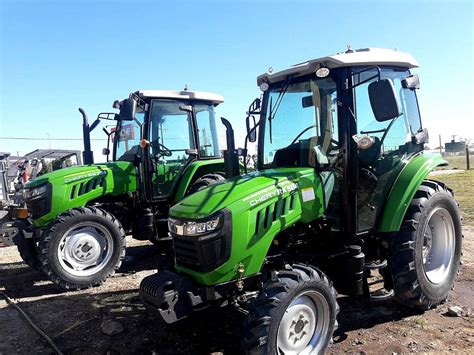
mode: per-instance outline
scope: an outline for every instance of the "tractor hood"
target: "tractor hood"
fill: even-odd
[[[191,195],[175,205],[170,211],[170,224],[175,227],[170,229],[175,245],[176,270],[187,274],[200,284],[213,285],[229,281],[240,276],[236,274],[238,266],[242,266],[244,277],[259,272],[271,243],[277,234],[299,222],[308,223],[324,215],[324,201],[326,194],[323,190],[323,172],[319,173],[313,168],[278,168],[261,171],[233,178],[222,183],[213,185]],[[192,226],[194,221],[201,223],[216,215],[222,216],[220,228],[214,232],[191,236],[176,233],[182,225]]]
[[[280,195],[307,187],[314,187],[314,177],[315,173],[314,169],[308,168],[280,168],[254,172],[231,179],[225,182],[208,187],[191,195],[172,207],[170,211],[170,217],[196,219],[204,218],[222,209],[231,207],[232,212],[237,214],[246,211]]]
[[[137,190],[137,173],[136,168],[132,163],[123,161],[112,162],[71,167],[58,170],[41,176],[25,185],[25,200],[35,226],[45,226],[58,215],[72,208],[81,207],[106,195],[120,196]],[[33,190],[42,186],[47,186],[41,192],[41,196]]]
[[[118,161],[117,162],[113,162],[76,166],[61,169],[42,175],[36,179],[25,184],[25,189],[31,189],[49,182],[54,185],[57,184],[70,184],[74,182],[83,182],[99,176],[106,177],[112,175],[115,183],[112,190],[121,190],[119,191],[112,191],[114,195],[129,192],[136,191],[136,169],[131,162]]]

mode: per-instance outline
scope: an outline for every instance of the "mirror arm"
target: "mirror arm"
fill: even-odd
[[[100,122],[100,120],[98,117],[92,124],[89,128],[89,131],[92,132],[97,126]]]
[[[139,127],[141,129],[143,124],[139,122],[137,118],[134,116],[133,119],[134,121]]]

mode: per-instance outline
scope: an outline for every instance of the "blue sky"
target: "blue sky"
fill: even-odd
[[[348,43],[355,47],[380,47],[393,48],[412,53],[420,64],[421,89],[418,93],[424,125],[429,128],[433,146],[440,132],[445,142],[451,133],[474,138],[473,103],[473,1],[302,1],[96,1],[0,0],[1,21],[0,48],[1,57],[0,137],[81,138],[81,117],[76,109],[82,106],[91,117],[102,111],[112,111],[112,102],[138,89],[182,89],[186,83],[190,89],[217,92],[224,95],[226,102],[218,108],[218,114],[229,118],[238,132],[242,132],[245,113],[249,103],[259,94],[255,78],[270,67],[279,70],[301,61],[343,51]],[[0,139],[0,150],[25,153],[36,148],[48,148],[48,141],[20,141]],[[51,147],[81,149],[81,141],[51,141]],[[98,152],[106,143],[94,141],[94,149]],[[97,128],[94,138],[104,138],[103,133]],[[241,145],[243,134],[237,134],[237,142]]]

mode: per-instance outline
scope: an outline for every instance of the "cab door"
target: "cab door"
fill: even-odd
[[[367,231],[375,227],[378,214],[382,207],[395,179],[404,165],[404,159],[414,152],[412,140],[412,136],[421,129],[420,119],[415,91],[402,86],[402,81],[411,74],[406,69],[385,68],[381,70],[381,79],[389,79],[393,82],[400,106],[401,116],[393,120],[378,122],[375,118],[369,101],[368,88],[369,84],[374,81],[377,73],[376,69],[366,71],[352,78],[355,85],[371,77],[375,78],[354,88],[354,100],[357,131],[357,135],[352,138],[357,140],[367,136],[374,142],[371,146],[364,149],[358,148],[358,180],[356,193],[357,203],[357,233]]]

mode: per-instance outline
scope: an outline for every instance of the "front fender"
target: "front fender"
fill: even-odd
[[[409,161],[402,170],[396,180],[388,196],[376,229],[380,232],[394,232],[399,230],[404,217],[410,203],[422,182],[426,177],[435,167],[440,166],[447,165],[447,162],[443,159],[439,153],[427,153],[423,152],[416,156]]]

